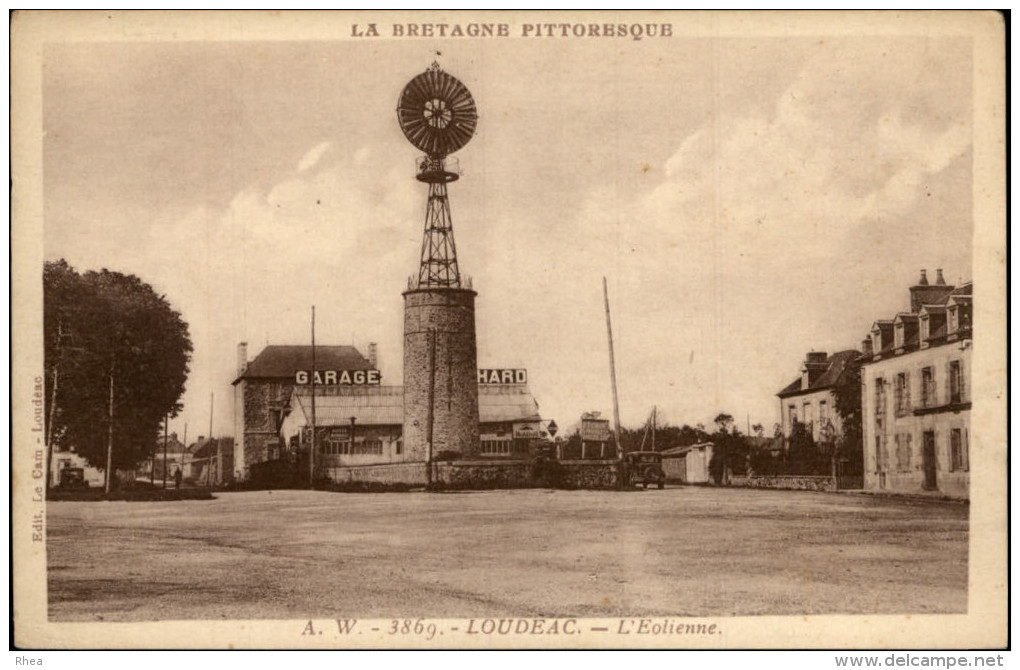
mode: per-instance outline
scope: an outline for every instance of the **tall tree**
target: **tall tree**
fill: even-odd
[[[48,414],[52,442],[65,447],[73,447],[92,465],[105,468],[110,405],[111,379],[113,390],[113,468],[132,468],[149,456],[164,417],[179,413],[192,350],[188,327],[169,302],[136,276],[105,270],[80,274],[63,260],[46,263],[43,271],[46,397],[51,403]]]
[[[843,371],[833,389],[835,409],[840,418],[842,426],[841,435],[838,440],[840,455],[855,461],[863,458],[862,388],[861,371],[861,361],[855,357],[847,362]]]

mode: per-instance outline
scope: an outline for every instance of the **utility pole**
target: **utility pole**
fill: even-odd
[[[209,435],[211,441],[213,438],[213,427],[214,405],[214,393],[211,391],[210,404],[210,416]],[[216,472],[216,478],[215,483],[219,484],[220,480],[220,461],[218,457],[219,455],[219,441],[217,438],[216,443],[217,449]],[[212,459],[212,455],[210,452],[210,460]]]
[[[430,328],[427,333],[429,352],[429,383],[428,406],[426,429],[426,463],[427,485],[432,486],[433,429],[434,423],[434,403],[436,360],[436,328]]]
[[[315,306],[312,304],[311,313],[311,355],[312,359],[311,370],[311,439],[309,453],[309,487],[314,489],[314,463],[317,444],[316,431],[316,385],[315,381],[316,371],[315,317]]]
[[[209,432],[208,440],[211,442],[213,439],[212,435],[213,425],[214,394],[214,393],[210,393],[210,409]],[[210,485],[211,476],[213,461],[213,459],[210,448],[210,453],[206,459],[207,463],[206,482],[206,486]]]
[[[612,331],[608,296],[607,279],[603,277],[604,298],[605,306],[609,351],[609,356],[614,410],[615,432],[615,440],[617,452],[617,458],[623,460],[623,454],[620,441],[620,425],[618,399]]]
[[[165,490],[167,486],[167,471],[168,431],[169,413],[167,413],[164,423],[164,433],[163,456],[163,477],[162,488]]]
[[[113,365],[112,360],[109,375],[109,414],[108,437],[105,486],[104,485],[105,494],[109,495],[111,488],[112,466],[113,432],[114,406],[114,388]]]
[[[184,472],[184,467],[183,469],[185,455],[187,454],[187,423],[185,423],[184,428],[182,446],[183,446],[182,457],[182,476]]]
[[[51,394],[51,399],[49,411],[49,420],[46,437],[47,453],[47,471],[46,490],[49,491],[53,477],[53,451],[52,436],[56,405],[56,401],[58,382],[58,369],[61,361],[63,349],[62,346],[62,323],[58,323],[57,356],[57,360],[54,365],[53,374],[53,386]]]
[[[655,441],[656,425],[657,411],[657,407],[653,405],[652,419],[651,428],[651,450],[654,451],[656,450]]]

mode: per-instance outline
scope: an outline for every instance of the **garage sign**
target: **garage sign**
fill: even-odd
[[[381,381],[381,374],[380,370],[316,370],[314,374],[314,384],[319,385],[379,385]],[[295,384],[300,385],[307,385],[312,383],[312,375],[310,371],[296,371],[295,376]]]
[[[527,373],[526,369],[478,369],[477,380],[479,384],[527,384]]]

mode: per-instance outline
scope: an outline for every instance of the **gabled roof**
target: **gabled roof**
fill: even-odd
[[[886,342],[885,331],[894,322],[881,319],[874,322],[871,333],[878,329],[882,331],[882,349],[863,357],[864,362],[875,361],[895,356],[908,354],[920,346],[920,333],[911,327],[918,323],[920,314],[930,315],[928,343],[935,344],[947,336],[946,315],[947,307],[957,304],[968,306],[972,305],[973,281],[968,281],[958,286],[954,287],[936,283],[935,288],[940,288],[941,292],[929,295],[922,296],[924,300],[932,301],[918,306],[912,301],[912,309],[916,307],[918,312],[901,312],[896,315],[895,321],[905,324],[903,346],[897,347],[891,342]]]
[[[185,451],[185,446],[177,437],[175,433],[166,438],[166,450],[168,454],[181,453]],[[162,454],[164,446],[164,438],[161,434],[157,440],[157,450],[159,454]]]
[[[973,290],[973,281],[968,281],[953,289],[950,293],[951,296],[964,295],[972,296]]]
[[[269,345],[264,348],[255,359],[248,364],[243,374],[234,381],[234,385],[242,379],[266,378],[273,379],[292,379],[297,371],[312,369],[312,347],[308,345]],[[315,350],[315,369],[320,370],[364,370],[373,369],[372,365],[355,347],[346,345],[332,346],[316,345]]]
[[[857,350],[844,350],[831,355],[826,359],[827,369],[820,375],[806,388],[802,388],[803,377],[798,378],[780,391],[777,396],[782,397],[821,390],[834,386],[842,375],[848,363],[862,355]]]
[[[221,456],[233,454],[233,437],[225,437],[221,438],[203,438],[193,444],[189,448],[191,458],[205,458],[211,456],[215,456],[218,452]]]
[[[696,449],[703,449],[710,448],[715,445],[711,442],[700,443],[678,446],[663,450],[660,453],[664,456],[678,456],[685,455],[689,452]]]
[[[354,387],[338,389],[335,395],[320,395],[316,392],[316,425],[325,426],[337,426],[349,424],[350,418],[355,417],[357,425],[366,425],[381,426],[402,424],[403,410],[403,386],[378,386],[361,388]],[[300,412],[305,425],[311,424],[311,396],[308,390],[302,388],[292,395],[291,404],[292,411]]]

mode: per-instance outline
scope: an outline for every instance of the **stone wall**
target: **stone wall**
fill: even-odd
[[[835,479],[828,476],[810,476],[778,475],[774,476],[764,475],[755,475],[747,478],[745,486],[753,488],[764,488],[798,490],[827,491],[837,491]]]
[[[430,336],[435,336],[435,357],[432,446],[433,455],[449,451],[469,456],[477,453],[480,445],[474,300],[476,292],[466,289],[418,289],[405,291],[404,346],[404,404],[403,433],[405,450],[409,459],[425,460],[429,409],[430,377]]]
[[[424,463],[395,463],[388,464],[357,466],[344,466],[328,467],[324,469],[326,476],[334,482],[340,484],[356,482],[361,483],[406,484],[424,486],[427,482],[427,475]]]
[[[470,460],[436,463],[432,464],[432,483],[440,488],[472,490],[526,488],[599,489],[615,489],[618,484],[618,465],[616,461],[581,461],[541,462],[526,460],[507,460],[495,461]],[[337,466],[324,468],[325,475],[336,484],[363,483],[404,484],[423,487],[428,481],[425,463],[398,463],[360,466]]]
[[[617,460],[566,460],[559,462],[561,472],[560,487],[572,489],[605,489],[616,488],[619,484],[619,469]]]
[[[495,489],[528,488],[534,487],[533,464],[529,461],[454,461],[456,462],[434,464],[435,482],[447,488],[460,489]]]

